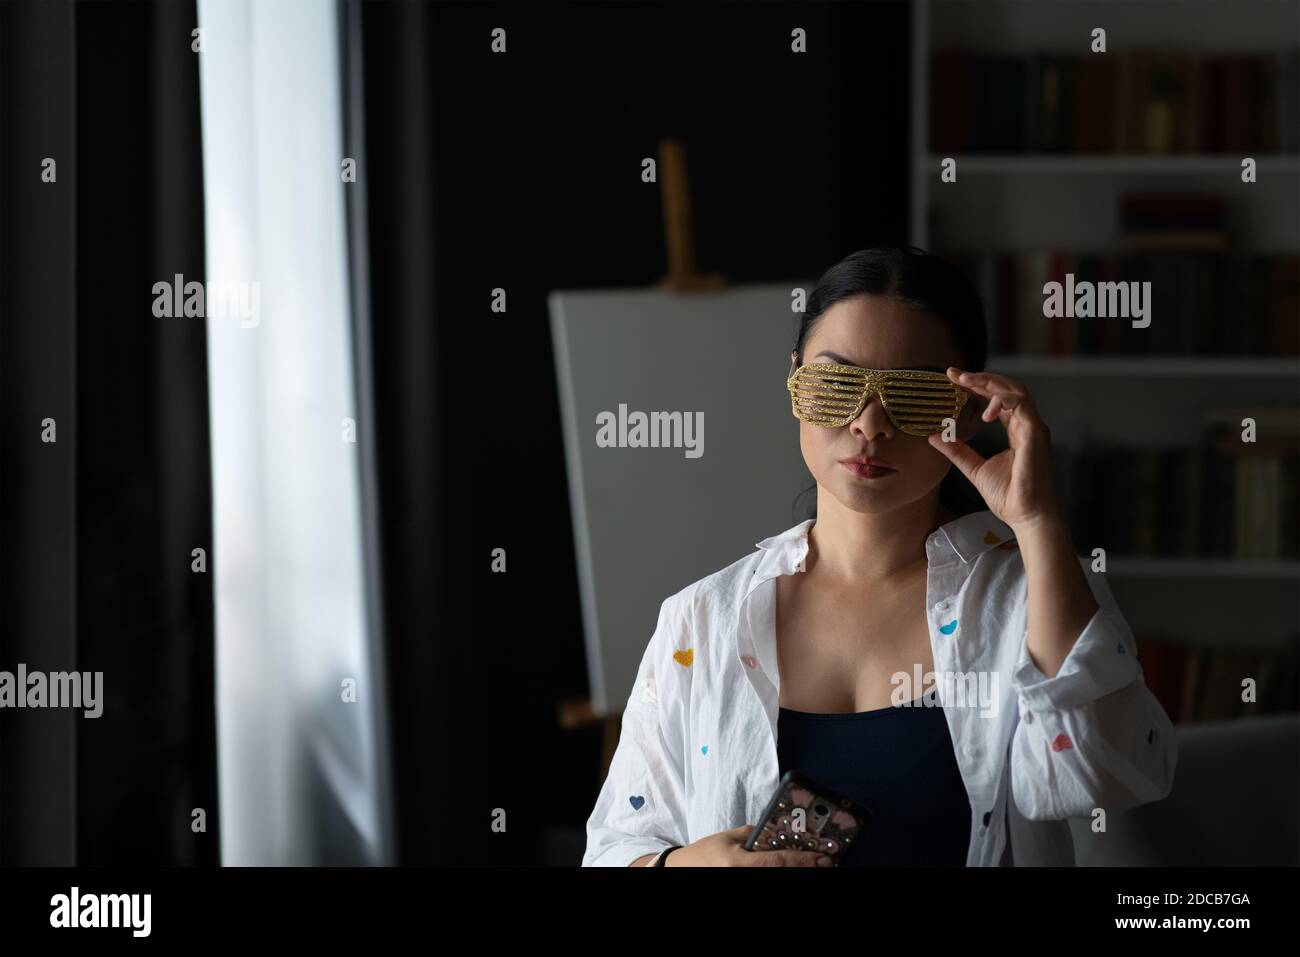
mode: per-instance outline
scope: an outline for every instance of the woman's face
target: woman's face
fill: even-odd
[[[849,510],[867,513],[882,513],[913,503],[927,496],[939,485],[950,467],[950,461],[924,437],[911,435],[895,428],[884,413],[878,395],[872,394],[857,418],[846,426],[826,428],[800,421],[800,444],[805,463],[819,486]],[[861,295],[837,302],[823,313],[805,342],[801,363],[836,362],[871,369],[908,368],[945,372],[949,365],[959,365],[963,360],[945,323],[927,312],[877,295]],[[957,436],[967,441],[978,428],[978,408],[973,396],[966,404],[957,422]],[[861,455],[878,460],[891,470],[871,477],[857,473],[842,461]]]

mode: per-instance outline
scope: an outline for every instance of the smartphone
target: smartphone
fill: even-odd
[[[812,780],[806,775],[792,769],[785,773],[761,820],[743,846],[747,851],[764,851],[788,849],[820,851],[840,863],[856,841],[860,840],[872,817],[869,809]]]

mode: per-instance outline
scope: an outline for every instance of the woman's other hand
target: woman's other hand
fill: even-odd
[[[742,825],[701,839],[671,852],[664,861],[664,867],[717,866],[800,867],[834,865],[833,859],[819,852],[790,850],[762,851],[746,851],[743,845],[754,829],[754,825]],[[635,863],[650,861],[651,855]]]

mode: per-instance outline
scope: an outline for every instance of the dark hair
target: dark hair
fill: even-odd
[[[862,295],[878,295],[932,314],[947,326],[961,354],[961,367],[971,371],[983,371],[987,360],[988,338],[983,305],[969,281],[955,266],[916,247],[881,247],[857,250],[828,269],[817,282],[800,322],[794,348],[798,365],[804,362],[803,350],[811,332],[826,310],[839,301]],[[953,466],[940,485],[940,502],[957,516],[985,509],[986,505],[966,477]],[[794,507],[810,491],[817,492],[815,483],[796,498]]]

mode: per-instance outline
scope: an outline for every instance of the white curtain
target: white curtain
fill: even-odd
[[[198,0],[208,283],[244,306],[243,312],[208,319],[215,536],[210,571],[215,577],[219,762],[223,862],[236,865],[386,863],[378,753],[363,568],[358,444],[369,437],[349,434],[345,420],[359,420],[352,364],[343,189],[362,187],[343,183],[337,7],[333,0]]]

